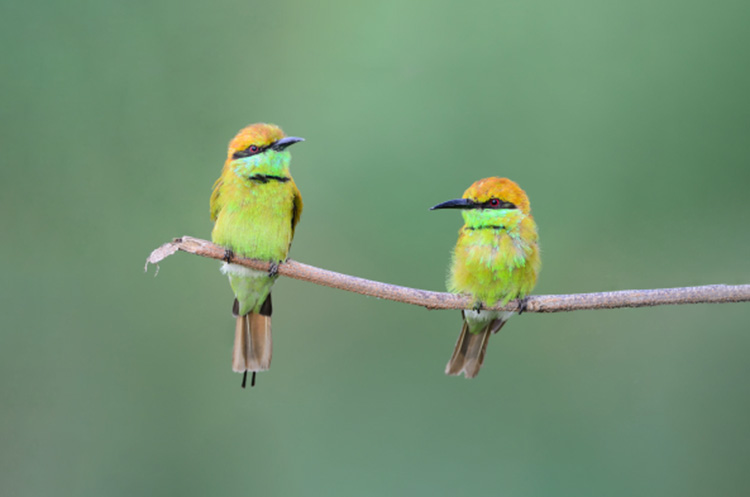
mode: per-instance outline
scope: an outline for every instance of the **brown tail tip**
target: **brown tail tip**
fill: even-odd
[[[465,321],[451,357],[444,372],[448,375],[459,375],[464,374],[465,378],[473,378],[477,376],[483,364],[490,336],[501,328],[505,321],[493,320],[484,328],[478,333],[470,333],[468,324]]]
[[[272,356],[271,317],[252,312],[244,316],[238,316],[236,320],[235,337],[232,364],[233,371],[243,373],[248,371],[253,372],[269,370]]]

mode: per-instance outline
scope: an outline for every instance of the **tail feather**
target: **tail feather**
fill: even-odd
[[[478,333],[470,333],[468,323],[464,321],[463,326],[452,355],[446,367],[445,373],[449,375],[459,375],[463,373],[466,378],[474,378],[478,373],[482,366],[485,357],[490,335],[500,330],[506,321],[506,319],[496,319],[491,321]]]
[[[271,317],[262,315],[257,313],[250,313],[247,317],[250,339],[247,344],[246,353],[246,369],[249,371],[264,371],[269,369],[271,364],[272,352]]]
[[[246,363],[247,365],[246,357],[247,343],[249,339],[248,319],[247,316],[237,316],[236,319],[235,336],[232,361],[232,368],[234,372],[243,372],[247,370]]]
[[[237,316],[236,321],[232,366],[233,372],[258,371],[264,371],[270,368],[272,353],[272,337],[271,333],[270,298],[269,294],[259,313],[251,312],[243,316]],[[263,314],[268,311],[268,315]]]

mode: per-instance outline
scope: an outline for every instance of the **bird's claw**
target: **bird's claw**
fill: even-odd
[[[519,311],[518,312],[519,317],[520,315],[527,310],[528,302],[529,299],[528,296],[521,299],[519,299],[518,304]]]
[[[232,250],[230,249],[225,249],[223,259],[226,263],[230,263],[233,258],[234,258],[234,254]]]
[[[269,265],[268,273],[269,277],[276,277],[278,274],[279,267],[279,263],[275,262],[271,262],[270,267]]]
[[[477,312],[481,311],[483,306],[481,301],[477,301],[472,308],[475,312]]]

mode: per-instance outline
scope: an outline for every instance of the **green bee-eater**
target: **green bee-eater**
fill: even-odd
[[[272,354],[271,321],[271,288],[277,276],[275,270],[278,264],[286,260],[296,226],[300,218],[303,205],[300,193],[289,171],[290,155],[287,147],[304,139],[295,137],[287,137],[278,126],[258,122],[241,130],[229,144],[228,155],[221,175],[214,185],[210,203],[211,218],[215,223],[212,233],[212,241],[227,250],[227,261],[234,255],[270,261],[274,264],[270,272],[258,271],[227,262],[220,268],[228,277],[235,296],[233,311],[236,322],[232,367],[234,372],[244,373],[242,384],[244,388],[248,370],[253,373],[251,385],[255,384],[255,372],[269,370]]]
[[[537,227],[531,214],[528,197],[516,183],[506,178],[491,177],[477,181],[467,189],[461,199],[446,201],[431,208],[435,210],[448,208],[461,209],[465,225],[459,230],[459,237],[454,252],[447,286],[450,292],[470,295],[474,300],[474,309],[462,311],[463,326],[452,356],[446,367],[446,374],[455,375],[464,374],[467,379],[477,375],[483,363],[490,334],[498,332],[514,312],[504,312],[481,310],[482,306],[490,307],[499,302],[506,304],[512,299],[525,298],[534,287],[541,264],[538,243]]]

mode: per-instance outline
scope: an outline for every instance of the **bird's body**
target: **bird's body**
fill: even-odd
[[[538,243],[537,228],[530,211],[529,201],[524,191],[510,179],[493,177],[477,181],[466,191],[461,199],[441,203],[432,209],[453,208],[461,209],[465,224],[459,231],[459,237],[454,251],[448,282],[448,290],[454,293],[470,295],[474,301],[474,309],[462,311],[464,323],[453,354],[446,368],[446,374],[455,375],[464,374],[468,379],[476,376],[483,362],[490,334],[498,331],[513,313],[508,312],[481,310],[482,307],[491,307],[498,303],[506,304],[513,299],[526,297],[534,287],[541,264]]]
[[[260,123],[246,127],[230,142],[228,155],[220,178],[215,182],[210,204],[211,218],[215,223],[212,233],[212,241],[228,250],[227,254],[269,261],[276,265],[286,259],[302,209],[301,195],[289,172],[290,154],[286,147],[303,139],[292,137],[286,137],[281,129],[273,125]],[[221,271],[228,275],[235,297],[233,312],[237,319],[233,357],[233,371],[241,373],[263,371],[270,367],[272,347],[271,336],[271,303],[270,290],[277,275],[226,262]]]

